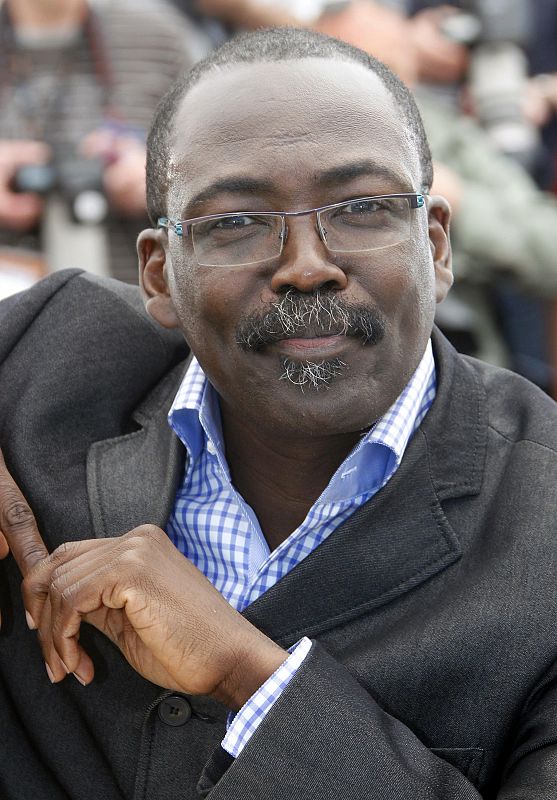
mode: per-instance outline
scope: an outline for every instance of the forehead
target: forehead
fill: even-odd
[[[391,94],[377,75],[359,64],[328,59],[304,59],[296,61],[234,65],[209,74],[193,87],[183,100],[176,116],[171,141],[170,185],[169,202],[196,213],[188,204],[216,183],[243,184],[266,184],[277,200],[292,201],[310,199],[312,189],[320,185],[321,176],[345,175],[347,165],[368,164],[378,191],[409,191],[419,188],[420,173],[417,149],[401,111]]]

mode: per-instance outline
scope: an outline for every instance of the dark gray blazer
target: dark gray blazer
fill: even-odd
[[[112,800],[123,798],[174,800],[208,795],[212,800],[260,798],[332,800],[343,797],[384,800],[554,800],[557,796],[557,483],[557,406],[525,381],[509,373],[457,355],[437,333],[434,342],[439,384],[436,401],[408,448],[401,466],[391,482],[296,568],[246,610],[247,618],[285,647],[307,634],[315,640],[312,652],[241,756],[235,762],[218,746],[225,729],[226,710],[204,697],[173,696],[139,677],[102,635],[85,625],[82,638],[96,665],[96,680],[86,689],[70,677],[57,687],[49,684],[34,633],[26,630],[19,594],[20,578],[11,558],[0,564],[0,589],[4,626],[0,640],[0,797],[4,800]],[[143,312],[136,290],[71,271],[56,274],[26,293],[0,304],[0,439],[9,466],[33,506],[49,549],[69,539],[115,536],[145,521],[164,526],[183,467],[183,450],[166,424],[166,414],[183,373],[187,349],[181,338],[156,327]]]

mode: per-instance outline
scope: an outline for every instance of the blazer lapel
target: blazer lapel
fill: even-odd
[[[455,354],[450,345],[436,335],[434,341],[438,380],[437,396],[432,408],[409,445],[399,469],[387,485],[279,582],[245,610],[245,616],[276,641],[288,646],[304,635],[316,635],[391,601],[421,584],[454,563],[461,555],[460,543],[443,510],[441,501],[448,498],[476,494],[480,491],[485,455],[487,427],[483,417],[481,396],[483,392],[473,368]]]
[[[185,450],[167,422],[167,415],[182,378],[190,362],[191,357],[167,374],[131,417],[140,427],[131,433],[111,439],[95,442],[89,449],[87,461],[87,488],[95,535],[100,538],[120,535],[142,524],[149,523],[164,526],[171,511],[184,464]]]

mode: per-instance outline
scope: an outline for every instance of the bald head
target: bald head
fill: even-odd
[[[257,63],[281,62],[306,59],[329,59],[355,63],[372,72],[380,81],[391,96],[397,106],[401,123],[406,127],[420,165],[420,187],[427,191],[432,181],[432,165],[430,152],[420,115],[412,95],[405,85],[381,62],[359,49],[335,39],[310,31],[295,29],[280,28],[262,30],[237,37],[216,50],[179,79],[162,100],[155,116],[148,140],[147,167],[147,202],[150,218],[155,226],[159,217],[167,215],[167,196],[171,180],[172,142],[178,112],[186,96],[203,78],[236,65],[251,65],[253,87],[258,81]]]

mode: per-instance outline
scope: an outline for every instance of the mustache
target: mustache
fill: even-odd
[[[385,335],[386,324],[382,314],[373,306],[345,301],[339,298],[338,293],[332,290],[316,290],[311,293],[302,293],[295,289],[289,289],[279,301],[271,304],[266,310],[247,315],[240,321],[236,333],[236,341],[242,350],[256,352],[268,345],[289,338],[302,338],[344,335],[359,339],[364,344],[377,344]]]

